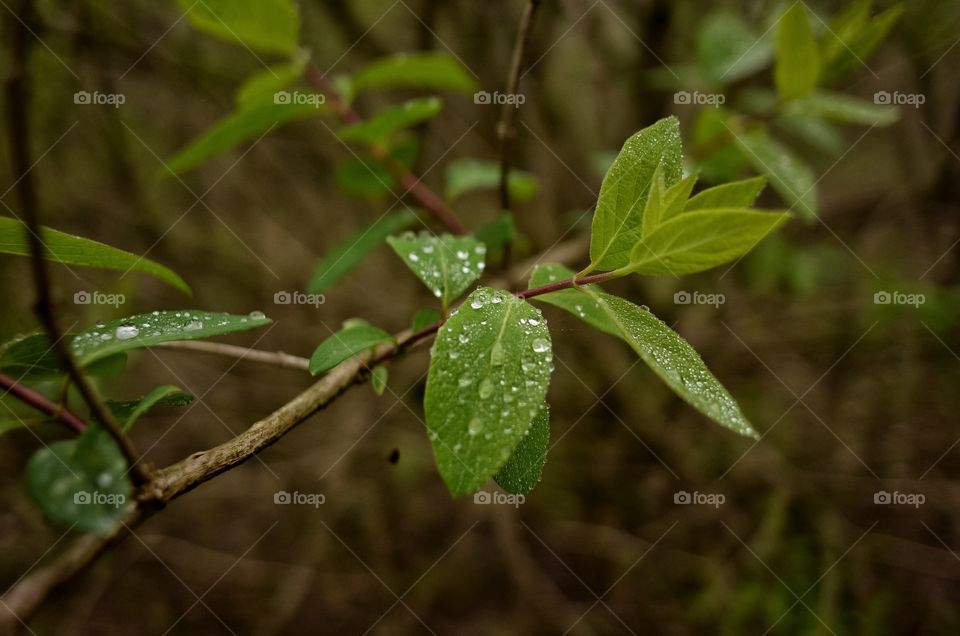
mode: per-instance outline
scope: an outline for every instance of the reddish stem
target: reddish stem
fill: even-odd
[[[9,394],[46,415],[61,422],[74,432],[79,434],[85,430],[86,425],[79,417],[69,410],[53,402],[41,394],[19,383],[9,376],[0,373],[0,387],[4,388]]]

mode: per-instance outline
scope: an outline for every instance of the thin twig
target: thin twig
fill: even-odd
[[[395,173],[404,189],[452,233],[459,235],[466,234],[467,230],[455,213],[443,199],[437,195],[407,168],[393,161],[385,149],[379,146],[372,146],[369,151],[375,158],[388,164]],[[315,65],[309,64],[305,72],[305,79],[325,95],[330,104],[345,123],[355,124],[363,121],[362,117],[343,98]]]
[[[497,126],[497,134],[500,144],[499,148],[500,162],[500,176],[499,189],[501,210],[511,210],[511,205],[509,189],[510,151],[512,142],[516,135],[514,119],[519,105],[508,99],[502,106],[501,118]],[[529,41],[538,10],[542,0],[529,0],[521,21],[513,51],[510,73],[505,93],[509,96],[518,94],[526,48]]]
[[[35,186],[31,169],[26,75],[31,37],[29,23],[32,17],[32,0],[22,0],[19,7],[19,18],[13,22],[11,73],[7,83],[7,102],[12,162],[16,178],[15,184],[23,215],[30,245],[32,268],[37,297],[35,310],[52,343],[62,364],[94,416],[118,445],[131,468],[131,478],[137,486],[149,481],[149,473],[139,462],[139,455],[129,438],[124,435],[111,412],[96,394],[92,386],[77,364],[72,354],[69,339],[64,338],[57,322],[51,291],[51,283],[45,255],[45,247],[41,239]]]
[[[187,340],[161,343],[155,347],[184,350],[214,354],[241,360],[262,363],[284,368],[303,370],[309,370],[309,359],[281,352],[273,352],[254,349],[228,344],[204,341],[192,341]]]
[[[0,388],[6,389],[6,392],[49,417],[59,421],[72,431],[79,434],[85,430],[86,424],[75,414],[64,406],[58,405],[43,395],[18,382],[13,378],[4,374],[0,373]]]

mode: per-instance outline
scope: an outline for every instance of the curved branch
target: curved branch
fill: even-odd
[[[304,371],[309,369],[309,359],[285,353],[281,351],[275,352],[259,350],[240,346],[221,343],[196,340],[184,340],[159,343],[156,348],[174,349],[214,354],[241,360],[261,363],[280,367]]]
[[[6,374],[0,373],[0,388],[4,388],[9,394],[51,418],[58,420],[75,433],[82,433],[87,425],[75,414],[65,407],[55,403],[43,395],[25,386]]]

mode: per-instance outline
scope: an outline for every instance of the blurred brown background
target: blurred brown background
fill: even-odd
[[[846,130],[848,155],[809,155],[820,177],[821,222],[791,224],[738,265],[682,279],[621,280],[609,288],[650,307],[695,346],[764,436],[757,445],[709,422],[669,392],[626,346],[548,307],[557,366],[550,390],[553,443],[542,483],[518,509],[451,499],[435,470],[420,405],[428,355],[423,347],[391,365],[390,390],[378,399],[368,386],[357,386],[267,452],[177,501],[52,597],[30,625],[37,634],[218,634],[323,633],[436,634],[953,634],[960,628],[960,448],[958,236],[960,12],[955,2],[911,1],[889,40],[843,90],[869,99],[879,89],[923,94],[927,100],[889,128]],[[332,166],[351,155],[320,119],[290,125],[177,179],[158,179],[161,162],[231,109],[234,89],[262,65],[254,56],[192,30],[172,2],[55,0],[37,3],[42,22],[32,60],[34,143],[41,200],[45,223],[156,259],[183,274],[195,291],[191,300],[147,277],[78,270],[84,280],[56,270],[64,325],[81,325],[155,309],[264,310],[276,324],[228,341],[306,355],[346,318],[360,316],[395,332],[433,298],[387,249],[381,249],[315,307],[273,305],[276,291],[304,289],[317,258],[392,204],[360,201],[336,189]],[[775,3],[545,0],[532,40],[513,162],[540,178],[540,196],[516,210],[516,223],[530,244],[526,256],[585,234],[601,177],[590,158],[618,149],[628,135],[672,111],[689,134],[694,111],[653,87],[656,70],[692,61],[695,29],[705,14],[723,6],[761,27]],[[348,72],[383,54],[424,49],[453,51],[490,91],[503,89],[523,1],[301,1],[304,39],[320,69]],[[139,424],[134,438],[158,466],[222,442],[309,385],[305,374],[178,351],[139,352],[109,393],[131,398],[164,383],[176,383],[200,398],[188,411],[160,411]],[[20,472],[38,441],[22,430],[1,439],[0,571],[6,588],[60,538],[25,497]],[[453,94],[440,117],[424,127],[418,171],[439,192],[445,163],[456,157],[496,158],[496,109]],[[0,258],[0,324],[5,338],[34,329],[26,259]],[[498,202],[493,192],[466,197],[456,209],[471,228],[495,217]],[[129,301],[119,309],[79,307],[68,301],[79,288],[124,293]],[[123,93],[121,108],[74,105],[77,89]],[[926,295],[920,307],[877,306],[872,296],[883,289]],[[725,295],[720,307],[675,305],[672,295],[679,290]],[[320,507],[274,505],[278,490],[325,494]],[[924,494],[921,507],[874,504],[878,491]],[[680,491],[723,494],[722,506],[676,505]],[[399,98],[383,93],[359,100],[358,110],[370,114]],[[844,3],[818,2],[810,7],[829,16]],[[12,16],[3,10],[3,50],[6,55]],[[6,142],[0,154],[5,182],[11,175]],[[45,440],[63,437],[59,428],[37,429]],[[765,207],[783,205],[774,192],[765,193]],[[770,86],[769,71],[749,81]]]

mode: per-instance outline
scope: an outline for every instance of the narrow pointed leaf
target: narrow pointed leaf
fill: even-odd
[[[660,222],[661,224],[682,213],[689,198],[698,176],[697,174],[691,174],[666,190],[662,198]]]
[[[371,381],[372,387],[376,395],[381,396],[386,390],[388,379],[388,370],[386,366],[382,365],[378,365],[371,371]]]
[[[641,236],[648,236],[661,222],[661,213],[665,205],[664,196],[666,188],[663,178],[662,167],[658,166],[655,171],[652,178],[650,188],[643,211],[642,222]]]
[[[75,439],[55,442],[37,451],[28,462],[25,471],[27,490],[47,518],[59,525],[90,533],[105,534],[114,529],[123,517],[133,489],[127,473],[127,463],[116,443],[98,427],[92,426]]]
[[[454,497],[475,492],[504,466],[529,429],[545,398],[552,368],[552,357],[550,335],[540,311],[505,291],[480,288],[471,295],[439,330],[433,349],[424,402],[427,426],[441,476]]]
[[[469,93],[475,91],[477,86],[476,81],[459,61],[449,55],[441,53],[404,53],[374,61],[354,75],[353,82],[354,90],[358,92],[364,90],[394,88],[418,88]]]
[[[330,288],[358,266],[368,254],[381,245],[390,235],[409,227],[416,222],[416,215],[410,209],[404,208],[381,217],[368,226],[352,234],[323,257],[316,266],[308,287],[309,293],[321,293]]]
[[[665,185],[670,186],[677,182],[682,174],[681,144],[678,119],[669,116],[640,131],[627,140],[603,181],[593,221],[590,250],[591,269],[614,270],[627,264],[630,251],[641,236],[643,213],[654,172],[661,163]]]
[[[139,399],[127,401],[106,401],[107,405],[115,417],[121,424],[124,431],[129,431],[139,418],[155,407],[162,406],[184,406],[190,404],[195,397],[172,385],[166,385],[157,388]]]
[[[778,94],[784,99],[795,99],[809,94],[817,84],[820,66],[818,49],[811,28],[804,2],[795,2],[784,12],[779,21],[777,36],[776,63],[774,73]]]
[[[124,351],[152,346],[169,341],[202,339],[262,327],[272,322],[261,312],[254,312],[243,316],[224,313],[189,310],[174,311],[156,311],[112,321],[77,334],[72,341],[73,353],[81,365],[86,365]]]
[[[438,97],[426,98],[411,100],[383,111],[369,119],[340,129],[337,134],[342,140],[360,142],[369,145],[381,144],[387,141],[398,132],[434,117],[441,111],[443,102]]]
[[[752,206],[758,196],[765,186],[767,178],[763,175],[756,177],[727,183],[709,188],[699,193],[688,200],[684,207],[684,211],[688,211],[718,208],[747,208]]]
[[[345,327],[332,335],[321,343],[314,352],[310,360],[309,370],[314,375],[328,371],[350,357],[364,352],[379,344],[393,340],[392,335],[378,328],[363,322],[359,322]]]
[[[437,236],[424,233],[416,235],[411,232],[399,236],[389,237],[387,241],[396,253],[441,302],[443,307],[448,307],[451,301],[460,296],[482,273],[485,266],[486,245],[470,236],[455,236],[447,234]]]
[[[626,269],[631,272],[647,275],[679,275],[703,271],[735,259],[747,252],[772,231],[788,220],[790,214],[731,208],[687,212],[661,225],[651,234],[636,245]]]
[[[145,258],[99,242],[43,227],[40,233],[45,249],[45,259],[57,263],[115,270],[123,272],[136,271],[154,276],[190,295],[190,288],[182,278],[167,267]],[[0,253],[27,256],[31,254],[27,227],[19,220],[0,216]]]
[[[178,0],[179,7],[196,28],[226,41],[265,53],[290,54],[297,48],[299,35],[299,13],[295,0]]]
[[[541,479],[550,440],[549,415],[549,408],[545,402],[535,417],[525,437],[521,440],[504,466],[495,474],[494,479],[503,489],[515,494],[528,494],[537,484]]]

